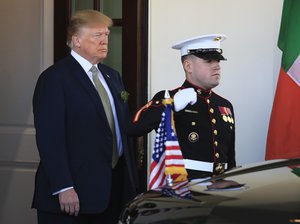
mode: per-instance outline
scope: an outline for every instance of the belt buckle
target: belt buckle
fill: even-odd
[[[225,163],[214,163],[213,170],[213,174],[215,175],[219,175],[225,172]]]

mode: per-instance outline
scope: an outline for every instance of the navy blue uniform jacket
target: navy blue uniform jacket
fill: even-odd
[[[93,84],[78,62],[70,55],[50,67],[40,75],[35,90],[33,100],[33,107],[37,146],[40,156],[40,163],[36,174],[35,189],[32,207],[45,211],[60,212],[58,197],[51,194],[64,188],[73,186],[79,196],[81,213],[100,213],[107,207],[110,197],[112,165],[112,134],[109,127],[101,100]],[[133,160],[127,144],[127,138],[124,131],[127,111],[127,104],[121,99],[120,95],[124,88],[119,72],[99,63],[98,67],[106,80],[114,99],[117,114],[122,137],[124,155],[127,169],[124,170],[125,179],[129,184],[122,186],[127,192],[127,198],[134,196],[136,187],[136,178]]]
[[[219,163],[228,163],[228,170],[236,166],[235,153],[235,124],[233,107],[230,102],[212,91],[205,91],[190,83],[186,80],[181,87],[169,91],[171,98],[179,91],[186,88],[193,88],[197,93],[197,102],[193,105],[189,105],[181,111],[174,113],[174,118],[175,126],[180,147],[184,158],[200,161]],[[161,115],[165,107],[162,102],[165,91],[159,91],[152,99],[152,100],[138,111],[129,129],[128,133],[132,135],[141,136],[153,130],[157,130],[161,119]],[[201,177],[197,171],[188,170],[189,178],[197,178]]]

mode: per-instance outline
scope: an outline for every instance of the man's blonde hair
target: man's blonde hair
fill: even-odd
[[[100,24],[104,26],[111,27],[113,24],[113,20],[104,14],[98,11],[92,10],[82,10],[75,12],[75,13],[70,19],[67,31],[67,44],[72,50],[72,36],[76,34],[80,31],[81,28],[86,27],[92,27]]]

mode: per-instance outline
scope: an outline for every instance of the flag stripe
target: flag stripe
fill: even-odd
[[[295,82],[300,88],[300,56],[298,56],[296,60],[289,69],[287,73]]]
[[[171,149],[173,147],[180,148],[179,145],[180,144],[176,141],[172,141],[168,140],[168,142],[167,140],[165,144],[166,146],[167,147],[172,146]]]
[[[165,156],[166,160],[170,160],[173,159],[176,160],[174,159],[181,160],[183,159],[182,155],[167,155]],[[183,164],[183,161],[182,162]]]
[[[300,12],[299,14],[300,8],[300,0],[285,0],[283,4],[282,16],[278,41],[278,46],[282,51],[282,67],[286,73],[299,55],[300,49],[299,39],[300,35]]]
[[[299,129],[300,125],[300,121],[299,117],[300,111],[300,105],[299,101],[300,97],[300,88],[296,84],[285,71],[281,69],[278,81],[277,88],[273,105],[270,121],[266,147],[266,160],[275,159],[279,159],[300,157],[300,133]],[[295,96],[297,97],[290,97]]]
[[[150,185],[150,189],[154,188],[162,184],[163,184],[164,178],[164,168],[165,170],[164,162],[164,158],[163,160],[164,154],[161,159],[157,165],[155,162],[151,164],[151,167],[152,171],[150,175],[150,181],[151,179]]]
[[[166,159],[165,161],[165,165],[169,166],[173,165],[176,166],[180,165],[184,166],[185,165],[183,161],[181,160],[183,159]]]

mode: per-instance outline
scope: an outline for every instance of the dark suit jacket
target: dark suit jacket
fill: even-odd
[[[36,131],[36,141],[41,160],[36,174],[35,189],[32,207],[44,211],[59,212],[58,196],[52,196],[53,193],[67,187],[73,186],[79,196],[81,213],[100,213],[107,207],[110,197],[112,165],[112,134],[109,127],[101,100],[94,86],[78,62],[70,55],[50,67],[41,74],[38,80],[33,97],[33,104],[34,120]],[[99,64],[98,66],[107,82],[114,99],[117,114],[122,137],[124,155],[127,169],[124,169],[126,183],[122,186],[127,192],[127,198],[134,196],[136,187],[136,177],[132,154],[129,150],[125,133],[125,124],[127,109],[127,104],[121,99],[120,94],[124,87],[119,73],[105,65]]]

